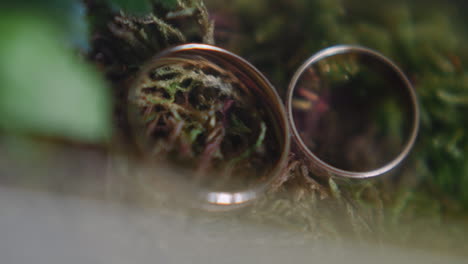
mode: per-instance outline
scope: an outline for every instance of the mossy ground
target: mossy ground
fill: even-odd
[[[126,105],[121,100],[121,90],[126,79],[132,76],[145,61],[165,47],[186,42],[213,42],[244,57],[266,74],[283,96],[291,75],[303,61],[318,50],[334,44],[357,44],[377,50],[397,62],[408,75],[415,86],[420,99],[422,115],[420,135],[416,146],[407,162],[394,173],[375,179],[364,180],[320,179],[311,174],[300,158],[292,156],[288,174],[268,195],[251,206],[227,216],[231,220],[239,217],[246,218],[256,223],[268,223],[303,232],[304,236],[315,239],[325,237],[338,240],[344,237],[375,241],[388,241],[465,254],[467,245],[463,241],[468,229],[466,222],[468,211],[468,175],[468,137],[465,132],[468,121],[468,50],[466,28],[467,21],[461,12],[463,3],[448,3],[441,1],[340,1],[336,0],[254,1],[237,0],[226,6],[224,2],[210,1],[206,3],[211,17],[215,23],[214,31],[203,4],[197,1],[180,1],[173,5],[154,5],[154,16],[135,17],[121,13],[108,13],[102,6],[89,4],[90,14],[93,18],[95,35],[90,58],[102,67],[116,89],[117,109]],[[122,129],[129,129],[123,124]]]

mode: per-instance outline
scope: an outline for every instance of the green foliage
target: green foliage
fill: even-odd
[[[9,12],[38,14],[42,17],[46,17],[57,29],[61,31],[60,34],[75,46],[83,50],[87,50],[89,45],[88,41],[88,24],[85,18],[85,10],[82,1],[76,0],[45,0],[41,1],[37,0],[19,0],[17,1],[9,1],[4,7],[0,8],[0,11]],[[9,22],[15,22],[11,20],[7,22],[5,19],[4,23]]]
[[[108,137],[110,133],[110,97],[104,83],[90,67],[79,61],[77,57],[64,45],[61,30],[50,21],[38,15],[21,13],[23,14],[3,14],[0,24],[0,35],[9,37],[0,39],[0,116],[1,114],[0,127],[5,131],[63,137],[75,140],[94,142],[99,142]]]

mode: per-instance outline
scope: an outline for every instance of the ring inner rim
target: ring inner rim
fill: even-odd
[[[406,157],[411,150],[416,140],[419,128],[419,118],[420,114],[417,96],[413,86],[401,69],[392,61],[383,55],[371,49],[359,46],[351,45],[336,45],[320,51],[311,57],[302,64],[295,73],[290,83],[287,91],[286,106],[287,114],[293,140],[302,152],[316,165],[332,175],[341,176],[351,178],[366,178],[378,176],[386,173],[399,165]],[[353,53],[360,55],[369,56],[381,62],[395,73],[404,84],[409,93],[410,97],[413,123],[411,129],[410,135],[400,153],[392,160],[379,168],[373,170],[361,172],[344,170],[333,166],[324,161],[315,155],[305,144],[298,132],[294,120],[292,106],[293,95],[298,81],[306,69],[322,60],[337,55],[348,54]]]

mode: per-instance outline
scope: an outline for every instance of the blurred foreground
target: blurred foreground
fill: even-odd
[[[314,242],[304,237],[303,233],[283,230],[269,226],[254,225],[241,221],[235,226],[226,222],[210,220],[208,216],[196,216],[168,209],[160,210],[153,208],[134,208],[111,202],[98,201],[76,196],[69,197],[48,193],[0,187],[0,207],[2,211],[0,215],[0,254],[2,262],[12,264],[34,263],[39,264],[66,263],[166,263],[283,263],[292,261],[330,263],[464,263],[466,258],[441,254],[429,250],[398,247],[391,245],[362,243],[346,240],[340,242],[324,240]]]

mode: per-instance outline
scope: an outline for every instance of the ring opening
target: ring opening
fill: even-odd
[[[355,46],[334,46],[318,53],[305,62],[294,76],[289,88],[287,101],[288,111],[293,137],[300,150],[317,166],[335,175],[351,177],[367,177],[376,176],[386,172],[397,166],[408,153],[414,143],[419,124],[419,115],[416,96],[412,86],[401,70],[392,62],[380,54],[369,49]]]
[[[267,187],[286,165],[290,141],[286,114],[281,102],[273,87],[262,74],[242,58],[217,47],[201,44],[187,44],[172,48],[161,53],[144,66],[133,83],[128,97],[130,109],[129,118],[133,124],[136,141],[147,160],[164,164],[172,164],[171,169],[179,172],[177,184],[183,183],[194,187],[194,200],[213,205],[236,205],[243,204],[252,200]]]

